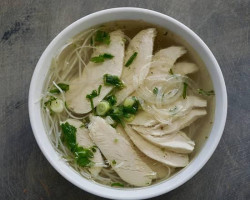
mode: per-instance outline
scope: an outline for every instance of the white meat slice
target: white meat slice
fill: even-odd
[[[128,124],[135,125],[139,125],[148,127],[149,126],[153,126],[157,124],[159,122],[151,115],[153,114],[150,114],[144,111],[139,111],[135,116],[134,120],[130,122],[128,122]]]
[[[150,135],[141,134],[142,138],[143,137],[150,142],[160,147],[162,147],[178,153],[190,153],[193,151],[195,144],[184,132],[180,131],[175,133],[164,135],[159,137]]]
[[[110,162],[112,167],[120,177],[122,179],[126,182],[132,185],[137,186],[143,186],[150,185],[152,181],[156,176],[156,174],[147,164],[143,162],[141,158],[137,155],[136,151],[132,148],[130,143],[120,134],[102,118],[93,116],[91,119],[91,123],[89,124],[90,136],[95,143],[109,162]],[[112,161],[117,163],[114,165]]]
[[[164,165],[161,163],[154,160],[150,158],[144,154],[136,147],[135,146],[125,131],[121,126],[117,126],[116,128],[117,132],[123,136],[130,144],[131,146],[136,152],[139,157],[155,172],[157,173],[157,178],[160,179],[166,177],[168,177],[171,173],[172,169],[168,166]]]
[[[174,74],[179,74],[184,75],[194,73],[198,71],[199,70],[198,66],[194,63],[186,62],[177,62],[173,67],[172,69]]]
[[[161,136],[177,132],[182,129],[188,126],[192,123],[199,118],[203,116],[207,113],[205,109],[195,109],[193,110],[192,110],[186,115],[173,122],[172,124],[168,125],[157,125],[154,127],[150,127],[136,126],[132,125],[133,129],[142,134],[156,136]]]
[[[82,122],[79,121],[74,119],[67,119],[66,122],[73,126],[77,129],[76,136],[76,141],[79,146],[87,148],[93,147],[95,145],[94,143],[89,136],[89,130],[84,127],[81,127],[82,123]],[[96,149],[96,153],[95,151],[94,156],[91,160],[97,165],[89,168],[90,173],[94,176],[97,176],[100,172],[102,168],[101,166],[104,165],[104,161],[101,154],[99,149],[97,147]]]
[[[185,167],[189,162],[189,160],[188,155],[184,154],[181,154],[169,151],[165,149],[163,149],[149,142],[143,138],[143,137],[130,127],[130,125],[126,125],[125,127],[125,131],[126,131],[130,138],[140,151],[141,151],[146,155],[151,158],[157,161],[172,167]]]
[[[165,49],[163,49],[159,51],[153,56],[153,60],[150,71],[149,75],[153,75],[157,74],[168,73],[170,69],[171,68],[172,68],[177,59],[187,52],[184,47],[178,46],[172,46]]]
[[[143,30],[138,33],[130,42],[125,54],[125,64],[134,53],[137,52],[137,55],[130,66],[126,67],[127,66],[124,66],[121,78],[123,81],[126,87],[116,93],[117,99],[117,104],[119,104],[127,97],[136,90],[139,84],[144,80],[148,73],[149,72],[150,64],[152,57],[154,39],[156,35],[156,31],[155,28],[148,28],[150,29]]]
[[[98,56],[102,54],[106,53],[110,54],[114,56],[112,59],[108,59],[101,63],[89,62],[83,71],[81,78],[76,79],[71,82],[68,90],[65,95],[67,104],[69,108],[74,112],[79,114],[83,114],[87,113],[91,110],[91,106],[89,101],[86,97],[86,95],[91,93],[93,90],[97,90],[100,85],[103,85],[99,96],[98,96],[93,99],[94,107],[110,92],[113,87],[111,86],[105,86],[103,83],[103,75],[108,74],[115,75],[121,77],[124,58],[124,40],[123,42],[124,34],[122,31],[118,30],[110,33],[110,45],[98,45],[94,51],[92,57]]]

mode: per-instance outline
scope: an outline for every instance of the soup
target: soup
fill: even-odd
[[[148,186],[168,178],[189,164],[201,148],[209,134],[213,122],[214,108],[214,92],[210,78],[202,61],[188,44],[176,35],[165,29],[142,21],[116,21],[88,29],[72,38],[59,52],[52,61],[44,88],[44,95],[41,101],[43,120],[52,144],[66,162],[85,178],[114,187],[139,187]]]

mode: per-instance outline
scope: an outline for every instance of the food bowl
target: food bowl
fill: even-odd
[[[93,194],[104,197],[114,199],[143,199],[157,196],[170,191],[180,186],[191,178],[204,166],[215,150],[219,142],[222,135],[226,119],[227,111],[227,97],[225,84],[223,76],[219,66],[215,58],[212,53],[206,45],[194,32],[184,25],[173,18],[157,12],[145,9],[137,8],[114,8],[97,12],[84,17],[71,24],[55,37],[43,53],[36,66],[31,82],[29,94],[29,113],[32,129],[37,142],[41,150],[47,159],[58,172],[69,181],[78,187]],[[215,99],[216,104],[215,109],[214,123],[210,133],[209,137],[200,150],[190,163],[190,164],[168,179],[159,183],[147,187],[137,188],[114,188],[107,186],[85,179],[67,164],[60,156],[53,147],[45,130],[41,114],[41,107],[39,100],[42,94],[44,84],[52,59],[58,51],[68,40],[82,31],[94,26],[115,20],[140,20],[163,27],[169,30],[182,38],[193,48],[204,63],[211,77],[214,88],[216,94]]]

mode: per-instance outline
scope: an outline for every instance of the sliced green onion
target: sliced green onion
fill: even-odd
[[[135,116],[134,114],[126,113],[125,115],[124,113],[124,117],[125,121],[130,122],[132,122],[134,120]]]
[[[188,84],[184,82],[183,85],[183,95],[182,93],[183,99],[186,99],[187,94],[187,90]]]
[[[207,91],[206,91],[202,89],[198,89],[198,93],[201,95],[208,96],[215,95],[215,92],[213,90]]]
[[[132,97],[127,97],[124,101],[123,106],[126,107],[132,107],[134,105],[135,101],[136,100]]]
[[[100,116],[104,116],[110,109],[110,105],[109,102],[105,101],[102,101],[97,105],[96,110],[96,114]]]
[[[117,182],[113,183],[110,185],[113,187],[124,187],[124,184]]]
[[[137,56],[137,54],[139,53],[135,52],[133,54],[128,60],[125,65],[127,67],[131,65],[134,60]]]
[[[55,99],[57,100],[53,100],[51,103],[50,107],[53,112],[57,113],[61,113],[62,112],[64,108],[64,104],[62,100],[60,99]]]

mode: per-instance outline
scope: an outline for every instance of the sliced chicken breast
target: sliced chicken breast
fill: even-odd
[[[82,123],[82,122],[79,121],[74,119],[67,119],[66,122],[73,126],[77,129],[76,136],[76,141],[78,145],[82,147],[89,148],[93,147],[95,145],[94,143],[89,136],[89,130],[84,127],[81,127]],[[102,168],[101,166],[104,165],[104,161],[101,154],[99,149],[97,148],[93,158],[91,159],[95,164],[94,166],[89,168],[90,173],[94,176],[97,176],[100,172]]]
[[[178,46],[172,46],[165,49],[163,49],[159,51],[153,56],[153,60],[152,64],[150,68],[150,73],[148,74],[153,75],[157,74],[168,73],[170,69],[171,68],[172,68],[177,59],[183,55],[187,52],[184,47]]]
[[[180,131],[178,132],[161,136],[156,136],[141,134],[140,135],[148,141],[160,147],[161,147],[165,148],[174,152],[181,153],[191,153],[194,149],[195,144],[184,132]]]
[[[135,151],[140,158],[157,174],[157,178],[160,179],[166,177],[167,177],[171,174],[172,170],[170,167],[166,166],[161,163],[154,160],[150,158],[141,152],[134,144],[129,137],[125,131],[123,127],[119,126],[117,126],[116,129],[116,131],[120,134],[129,142],[131,146]]]
[[[135,125],[139,125],[148,127],[149,126],[153,126],[157,124],[159,122],[151,115],[153,114],[150,114],[144,111],[139,111],[135,116],[134,120],[130,122],[128,122],[128,124]]]
[[[152,57],[154,39],[156,35],[156,31],[155,28],[148,28],[150,29],[143,30],[138,33],[130,42],[125,54],[125,65],[127,62],[136,51],[137,55],[133,61],[131,65],[127,66],[129,67],[124,66],[122,74],[121,79],[124,83],[126,87],[116,93],[117,99],[117,104],[119,104],[127,97],[136,90],[139,84],[144,80],[148,73],[149,72],[150,64]]]
[[[91,94],[93,90],[98,90],[99,85],[102,85],[101,91],[99,96],[98,96],[93,99],[94,107],[110,92],[113,87],[109,86],[105,86],[103,83],[103,75],[108,74],[115,75],[121,77],[124,58],[124,40],[123,42],[124,35],[122,31],[118,30],[110,33],[110,45],[101,45],[97,46],[92,55],[92,58],[106,53],[110,54],[114,56],[112,59],[108,59],[101,63],[89,62],[83,71],[82,75],[80,79],[78,78],[71,82],[68,90],[65,95],[67,104],[70,110],[78,114],[83,114],[87,113],[91,111],[91,105],[89,101],[86,97],[87,94]]]
[[[152,127],[134,126],[133,124],[132,128],[138,132],[142,134],[156,136],[161,136],[177,132],[182,129],[188,126],[192,123],[199,118],[203,116],[207,113],[205,109],[195,109],[191,111],[186,115],[173,122],[172,124],[168,125],[161,125],[161,124],[154,126],[156,127]]]
[[[91,119],[91,123],[89,124],[90,136],[95,143],[109,162],[110,162],[112,167],[120,177],[121,179],[130,184],[136,186],[142,186],[151,185],[152,179],[156,178],[156,173],[137,155],[136,151],[132,148],[130,143],[120,134],[102,118],[93,116]]]
[[[169,166],[174,167],[185,167],[189,162],[188,156],[185,154],[181,154],[169,151],[165,149],[163,149],[149,142],[143,138],[143,137],[130,127],[130,125],[126,125],[125,127],[125,131],[126,131],[130,138],[140,151],[141,151],[150,158]]]
[[[185,75],[197,72],[199,70],[198,66],[194,63],[186,62],[179,62],[175,64],[172,69],[174,74],[178,74]]]

